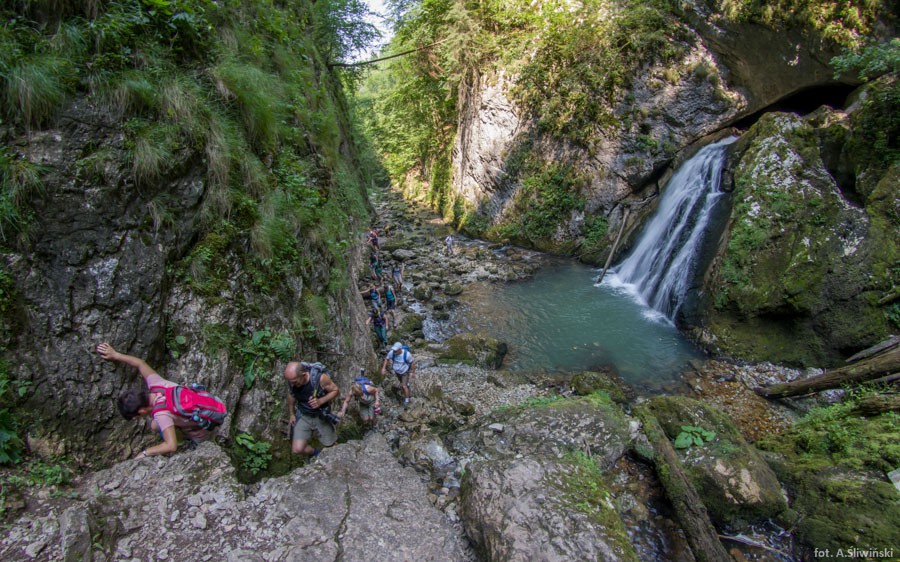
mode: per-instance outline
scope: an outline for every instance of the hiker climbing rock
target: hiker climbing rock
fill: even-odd
[[[370,272],[372,276],[374,281],[380,283],[382,279],[382,263],[377,254],[378,253],[373,251],[370,255]]]
[[[393,373],[397,376],[404,394],[404,408],[408,407],[410,400],[410,387],[415,375],[415,366],[414,359],[408,348],[399,342],[395,342],[386,356],[381,369],[382,376],[386,375],[386,369],[390,362]]]
[[[362,294],[370,299],[372,307],[380,309],[382,308],[382,294],[377,285],[373,283],[372,285]]]
[[[284,377],[288,385],[287,405],[290,412],[290,424],[292,428],[291,444],[293,453],[314,456],[318,455],[320,449],[308,445],[314,433],[322,446],[328,447],[335,443],[337,437],[334,424],[340,420],[330,411],[330,403],[340,394],[340,390],[327,373],[325,366],[320,363],[291,362],[285,367]]]
[[[142,417],[152,416],[151,429],[160,432],[163,442],[139,452],[135,458],[163,455],[175,452],[178,447],[178,431],[193,444],[208,440],[217,426],[221,424],[226,414],[225,405],[218,399],[208,394],[200,387],[184,387],[163,378],[141,358],[117,352],[109,343],[105,342],[98,345],[96,349],[102,358],[108,361],[122,363],[135,368],[143,378],[148,389],[129,389],[121,392],[117,401],[119,411],[126,420]]]
[[[380,308],[373,306],[366,321],[367,325],[371,323],[373,330],[381,343],[382,348],[388,344],[386,324],[387,324],[386,317]]]
[[[391,270],[393,286],[396,294],[398,295],[402,292],[403,279],[404,267],[402,264],[395,262]]]
[[[367,236],[367,240],[370,245],[372,249],[373,253],[377,253],[380,249],[378,234],[377,229],[372,229]]]
[[[374,426],[376,414],[380,412],[380,395],[379,390],[370,379],[365,376],[365,371],[363,368],[360,374],[351,385],[351,387],[344,400],[338,416],[343,419],[346,414],[351,399],[356,399],[361,420],[365,426],[370,427]]]
[[[395,311],[396,309],[396,295],[392,286],[386,283],[382,289],[382,294],[384,295],[385,309],[386,314],[390,315],[393,328],[395,330],[397,324]]]
[[[455,255],[454,244],[454,239],[452,234],[448,234],[448,236],[444,240],[446,247],[446,255]]]

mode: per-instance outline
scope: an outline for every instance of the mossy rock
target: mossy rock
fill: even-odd
[[[708,311],[708,326],[718,352],[751,360],[767,360],[803,366],[833,366],[854,352],[869,347],[892,332],[884,306],[877,303],[896,283],[893,272],[900,246],[896,198],[900,177],[900,164],[886,171],[865,169],[851,151],[849,139],[859,133],[844,113],[823,109],[806,117],[779,113],[766,114],[733,146],[738,159],[734,172],[734,198],[728,244],[707,286],[714,305]]]
[[[499,369],[508,350],[507,344],[485,335],[469,333],[454,335],[446,343],[446,349],[437,359],[439,363],[448,364],[460,363],[491,369]]]
[[[839,549],[854,546],[900,545],[900,529],[895,523],[900,520],[900,494],[884,477],[885,472],[900,466],[900,422],[893,412],[868,418],[844,415],[854,404],[847,403],[816,410],[780,435],[764,438],[757,443],[792,498],[792,509],[798,513],[794,536],[801,549],[811,558],[812,549],[828,549],[833,555]]]
[[[392,253],[397,250],[409,247],[410,239],[407,237],[399,235],[397,236],[391,236],[378,241],[382,252]]]
[[[443,290],[446,295],[451,296],[455,296],[460,295],[463,291],[463,285],[459,283],[449,283],[445,285]]]
[[[686,472],[709,510],[710,516],[717,525],[733,529],[745,529],[748,524],[776,517],[788,507],[777,476],[754,448],[746,442],[732,421],[722,412],[703,402],[685,397],[672,396],[655,398],[649,404],[649,408],[668,437],[674,440],[682,431],[682,426],[700,427],[715,432],[717,437],[701,446],[694,445],[678,451]]]
[[[424,320],[423,316],[418,314],[411,313],[404,316],[397,327],[393,331],[390,336],[392,340],[403,341],[408,341],[423,331]]]
[[[429,285],[422,283],[413,288],[413,295],[415,299],[421,302],[426,302],[430,300],[433,296],[433,289]]]
[[[815,558],[823,560],[837,560],[837,550],[854,546],[860,548],[882,548],[900,545],[900,527],[896,524],[900,519],[900,492],[879,474],[842,470],[834,468],[817,472],[802,468],[789,457],[784,457],[777,461],[773,460],[772,464],[778,474],[785,482],[793,498],[792,507],[801,515],[793,533],[802,559],[813,559],[813,551],[826,549],[830,551],[830,556]]]
[[[462,480],[460,506],[462,523],[473,545],[484,560],[602,560],[635,561],[639,560],[607,487],[605,475],[591,459],[579,453],[573,453],[556,460],[530,457],[472,461],[467,467]]]
[[[576,395],[586,396],[599,391],[605,392],[614,403],[623,404],[627,402],[625,393],[617,376],[610,367],[610,372],[594,371],[585,371],[577,374],[572,377],[571,384]]]

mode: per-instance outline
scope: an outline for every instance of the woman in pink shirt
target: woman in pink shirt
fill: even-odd
[[[129,389],[121,392],[117,403],[120,412],[125,419],[130,420],[138,416],[142,417],[153,416],[151,427],[162,434],[163,442],[139,452],[135,459],[172,453],[176,451],[178,444],[176,428],[187,438],[195,442],[201,442],[210,438],[211,432],[198,426],[196,422],[156,407],[165,403],[165,394],[150,390],[177,386],[176,384],[161,377],[142,359],[118,352],[107,342],[97,345],[97,351],[104,360],[123,363],[137,369],[146,383],[147,389]]]

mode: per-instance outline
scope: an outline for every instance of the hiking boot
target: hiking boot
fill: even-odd
[[[407,409],[410,401],[410,399],[405,397],[403,405],[404,410]]]

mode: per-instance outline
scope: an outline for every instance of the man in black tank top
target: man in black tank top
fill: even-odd
[[[292,453],[316,456],[319,450],[308,445],[308,441],[316,434],[321,444],[326,447],[334,444],[336,440],[336,432],[333,424],[322,416],[329,408],[328,404],[339,395],[339,389],[321,365],[302,362],[289,362],[283,373],[289,389],[287,402],[290,413],[290,421],[292,429]]]

